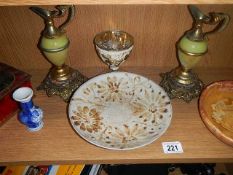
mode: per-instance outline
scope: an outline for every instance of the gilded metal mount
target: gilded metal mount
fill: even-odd
[[[49,10],[43,9],[39,7],[34,6],[30,8],[30,9],[44,19],[46,25],[40,40],[39,47],[43,54],[53,65],[48,74],[45,78],[41,84],[37,89],[40,90],[45,90],[48,96],[57,95],[61,97],[65,102],[69,102],[71,96],[74,91],[82,84],[88,79],[78,71],[69,67],[69,66],[65,65],[65,61],[68,57],[68,53],[69,47],[70,42],[67,36],[64,28],[69,24],[74,17],[75,13],[75,5],[58,5],[55,10]],[[67,14],[66,20],[59,26],[57,28],[54,24],[54,18],[61,18]]]
[[[45,90],[47,95],[50,97],[50,96],[57,95],[61,97],[65,102],[69,102],[70,98],[75,90],[82,84],[89,79],[86,79],[88,78],[84,76],[77,70],[73,69],[69,67],[70,75],[68,79],[61,81],[54,80],[52,77],[51,72],[50,72],[37,89],[38,90]]]
[[[199,97],[199,95],[202,90],[204,85],[202,81],[200,80],[196,74],[190,71],[188,73],[180,69],[182,68],[176,68],[169,72],[159,74],[162,78],[162,82],[161,80],[160,84],[168,94],[168,95],[171,99],[173,98],[177,98],[182,99],[186,102],[190,102],[193,98]]]
[[[214,33],[219,32],[226,28],[229,22],[230,18],[227,14],[221,13],[210,12],[208,16],[201,12],[198,8],[193,5],[189,5],[189,9],[194,21],[193,20],[193,25],[192,29],[186,32],[181,38],[177,44],[177,54],[180,65],[179,67],[174,69],[169,72],[163,73],[161,74],[162,80],[160,84],[165,90],[171,98],[177,98],[182,99],[187,102],[189,102],[194,98],[199,97],[203,87],[204,86],[202,82],[198,77],[198,76],[191,71],[194,66],[199,62],[203,55],[207,53],[208,49],[208,41],[207,36]],[[204,24],[211,25],[216,25],[213,29],[207,32],[203,32],[202,28]]]
[[[201,41],[205,39],[208,35],[220,32],[226,28],[228,24],[230,19],[229,15],[223,13],[211,12],[210,11],[209,15],[206,15],[202,12],[195,6],[194,5],[190,5],[188,6],[191,14],[194,20],[193,27],[190,31],[187,32],[187,36],[190,40],[195,41]],[[215,26],[212,30],[205,32],[203,32],[202,27],[203,29],[203,24],[211,25],[215,25]]]
[[[57,5],[56,8],[56,10],[52,10],[52,11],[40,8],[35,6],[29,8],[45,20],[45,24],[46,26],[44,31],[43,32],[43,36],[44,36],[48,38],[53,38],[56,36],[58,36],[64,34],[65,32],[64,28],[71,22],[75,15],[75,6],[73,5]],[[60,18],[64,17],[67,12],[68,10],[68,15],[66,20],[58,27],[55,27],[54,24],[54,19],[56,18]]]

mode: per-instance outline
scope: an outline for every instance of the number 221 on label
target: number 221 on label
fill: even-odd
[[[175,142],[162,142],[163,150],[165,154],[176,153],[183,153],[183,149],[181,143],[177,141]]]

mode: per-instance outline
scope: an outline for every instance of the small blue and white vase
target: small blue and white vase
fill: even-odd
[[[22,123],[26,125],[28,130],[31,131],[38,131],[43,127],[43,123],[42,119],[43,117],[43,112],[39,107],[35,106],[34,105],[32,101],[33,91],[31,88],[27,87],[21,87],[14,91],[13,95],[13,99],[18,102],[19,102],[22,110],[19,114],[19,119]]]

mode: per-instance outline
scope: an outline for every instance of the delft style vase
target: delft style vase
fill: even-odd
[[[28,130],[31,131],[36,131],[40,130],[43,126],[43,122],[42,120],[43,116],[43,112],[39,107],[35,106],[34,105],[32,101],[33,91],[31,88],[27,87],[22,87],[13,92],[13,99],[18,102],[20,103],[21,110],[22,110],[19,114],[19,119],[22,123],[26,125]]]

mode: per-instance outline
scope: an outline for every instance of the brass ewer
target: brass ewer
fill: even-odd
[[[79,71],[73,69],[66,65],[65,66],[65,61],[68,57],[68,50],[70,42],[68,38],[64,29],[67,25],[73,18],[75,14],[75,7],[72,5],[60,5],[55,7],[57,10],[48,11],[50,10],[43,9],[39,7],[31,7],[30,9],[37,14],[43,18],[45,22],[45,28],[40,39],[39,47],[43,54],[53,65],[50,71],[46,77],[38,88],[38,90],[44,89],[48,96],[57,95],[61,97],[64,101],[68,102],[72,92],[84,82],[88,79],[82,75]],[[67,20],[57,28],[54,24],[54,18],[60,18],[65,16],[68,11]]]
[[[180,66],[174,69],[169,72],[163,73],[161,74],[162,80],[160,84],[165,90],[171,98],[178,98],[182,99],[187,102],[189,102],[194,98],[198,97],[203,87],[203,82],[199,79],[197,75],[190,70],[199,62],[203,55],[207,53],[208,47],[208,40],[207,36],[216,32],[220,32],[226,27],[230,20],[229,16],[223,13],[219,13],[211,12],[208,16],[202,13],[198,8],[193,5],[188,5],[189,9],[192,16],[194,20],[192,29],[186,32],[179,41],[177,45],[177,53],[180,65]],[[212,25],[216,25],[214,29],[210,31],[204,33],[202,30],[203,24]]]

